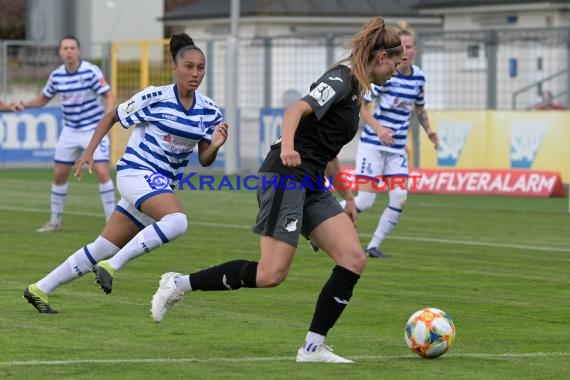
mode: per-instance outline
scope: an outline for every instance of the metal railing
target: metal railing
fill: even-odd
[[[517,99],[520,95],[525,93],[531,90],[536,89],[536,94],[541,95],[543,91],[543,85],[548,82],[552,80],[569,74],[570,67],[565,69],[541,79],[528,85],[521,88],[513,92],[512,99],[512,109],[516,110],[518,105],[517,103]],[[567,89],[552,95],[554,99],[560,98],[564,96],[568,93],[568,89]]]

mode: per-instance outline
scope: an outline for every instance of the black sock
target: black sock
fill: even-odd
[[[326,336],[330,328],[332,328],[342,313],[352,295],[353,290],[360,276],[357,274],[343,267],[337,265],[333,270],[331,276],[322,289],[318,298],[315,310],[309,331]]]
[[[190,274],[190,283],[193,290],[211,291],[232,290],[236,290],[242,287],[256,288],[256,275],[258,262],[242,260],[234,260]]]

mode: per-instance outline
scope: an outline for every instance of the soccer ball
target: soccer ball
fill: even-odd
[[[427,308],[417,311],[411,315],[406,324],[405,333],[405,340],[410,349],[422,357],[427,358],[435,358],[445,354],[453,343],[455,336],[455,326],[450,316],[440,309],[434,308]]]

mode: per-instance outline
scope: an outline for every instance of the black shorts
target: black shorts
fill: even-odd
[[[277,175],[277,186],[267,186],[263,188],[260,181],[257,191],[257,196],[259,207],[256,223],[252,228],[253,232],[263,236],[270,236],[276,239],[297,247],[300,232],[307,238],[314,228],[327,219],[344,212],[341,206],[329,190],[315,191],[304,188],[300,188],[300,184],[292,179],[287,179],[286,186],[279,186],[281,177],[278,173],[260,172],[260,177],[265,177],[268,183]]]

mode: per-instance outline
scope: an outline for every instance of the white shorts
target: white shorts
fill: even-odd
[[[151,171],[136,169],[125,169],[117,171],[117,187],[121,197],[120,205],[123,200],[134,207],[136,210],[140,210],[141,204],[146,200],[156,195],[163,193],[174,193],[169,185],[169,181],[163,181],[166,177]]]
[[[73,165],[80,156],[83,151],[88,145],[95,130],[87,130],[87,131],[72,129],[74,128],[64,127],[59,137],[56,148],[54,160],[56,163],[68,165]],[[110,162],[110,141],[108,136],[105,136],[97,148],[94,153],[94,162]]]
[[[408,159],[407,154],[392,153],[381,150],[370,148],[362,144],[358,144],[357,155],[355,166],[355,176],[362,176],[371,178],[379,176],[389,177],[396,176],[408,177]]]
[[[134,207],[135,206],[128,202],[122,197],[115,207],[115,211],[119,212],[123,214],[129,218],[134,224],[138,226],[141,230],[147,226],[155,222],[155,220]]]

